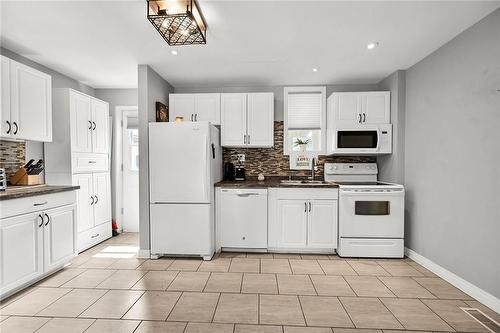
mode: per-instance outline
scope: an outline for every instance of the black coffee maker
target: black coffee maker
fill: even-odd
[[[234,181],[235,179],[235,169],[234,164],[230,162],[226,162],[225,164],[224,162],[224,170],[223,179],[226,181]]]
[[[237,165],[235,168],[235,180],[239,181],[243,181],[246,180],[245,171],[245,169],[243,165]]]

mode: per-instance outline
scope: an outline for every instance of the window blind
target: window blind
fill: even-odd
[[[305,92],[303,93],[289,93],[288,98],[287,115],[288,119],[288,129],[321,129],[321,116],[322,94],[319,92]]]

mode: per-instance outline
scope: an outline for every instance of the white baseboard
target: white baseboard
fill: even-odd
[[[490,308],[500,314],[500,299],[476,286],[444,268],[427,258],[410,249],[405,247],[405,252],[406,256],[429,270],[456,287],[477,300]]]
[[[138,253],[138,258],[143,259],[149,259],[150,257],[150,249],[140,249]]]

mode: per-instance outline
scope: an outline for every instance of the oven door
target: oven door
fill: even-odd
[[[347,128],[337,128],[333,133],[333,154],[374,154],[378,153],[380,144],[380,130],[377,128],[357,128],[353,129]]]
[[[403,238],[404,234],[404,189],[388,189],[356,190],[341,189],[339,197],[339,237],[366,238]]]

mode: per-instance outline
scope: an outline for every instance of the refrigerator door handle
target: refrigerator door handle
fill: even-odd
[[[216,151],[215,146],[212,142],[211,146],[212,150],[212,158],[215,159],[216,157]]]

